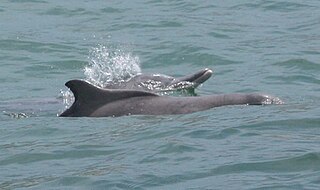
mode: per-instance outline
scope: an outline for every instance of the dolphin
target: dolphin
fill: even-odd
[[[114,117],[128,115],[159,115],[184,114],[201,111],[220,106],[231,105],[259,105],[266,104],[273,101],[274,97],[268,95],[258,94],[233,94],[215,95],[183,97],[160,96],[151,92],[137,90],[119,89],[105,89],[97,87],[83,80],[69,80],[65,85],[74,93],[75,100],[69,109],[60,114],[61,117],[107,117],[109,116]]]
[[[152,92],[171,91],[181,89],[193,90],[212,76],[212,70],[205,68],[195,73],[185,76],[177,78],[161,74],[139,74],[124,82],[108,84],[103,88],[110,89],[131,89],[148,91]]]

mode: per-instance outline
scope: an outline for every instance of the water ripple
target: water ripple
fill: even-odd
[[[96,150],[87,150],[79,151],[81,150],[75,151],[57,151],[54,153],[26,153],[18,154],[2,160],[0,160],[0,165],[19,164],[26,164],[34,162],[46,161],[50,160],[71,159],[86,158],[91,157],[95,157],[99,155],[107,155],[112,154],[119,151],[119,150],[102,151]]]
[[[254,172],[273,173],[280,173],[285,172],[283,173],[292,172],[300,172],[308,170],[316,171],[320,170],[320,153],[307,153],[307,154],[300,156],[278,160],[267,161],[263,162],[249,163],[242,163],[230,165],[221,166],[211,170],[210,174],[211,173],[215,175],[221,175],[231,173],[245,172],[249,172],[256,171]]]
[[[286,61],[280,62],[275,63],[272,65],[279,66],[289,69],[295,69],[300,71],[304,71],[304,70],[309,72],[310,71],[316,72],[320,71],[320,64],[315,62],[309,61],[305,59],[291,59]]]
[[[229,174],[246,173],[252,175],[259,175],[259,173],[280,173],[297,174],[303,171],[311,171],[315,172],[320,170],[320,153],[309,153],[307,154],[286,159],[276,160],[261,162],[256,162],[240,163],[228,165],[220,166],[212,169],[208,168],[203,172],[191,172],[180,174],[174,174],[160,177],[155,175],[142,175],[140,178],[144,180],[144,184],[148,187],[158,186],[160,184],[166,184],[163,188],[172,184],[179,184],[180,182],[191,181],[193,180],[207,178],[220,175],[225,176]]]

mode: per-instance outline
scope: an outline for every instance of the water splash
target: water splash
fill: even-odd
[[[104,87],[111,84],[117,83],[124,82],[128,80],[137,74],[141,73],[140,62],[139,57],[132,55],[132,53],[124,51],[125,48],[116,48],[100,45],[94,48],[90,52],[89,59],[89,63],[84,69],[84,73],[86,80],[99,87]]]
[[[74,97],[73,93],[68,89],[69,90],[62,90],[61,88],[59,98],[61,98],[63,100],[63,104],[65,107],[65,109],[69,108],[73,103],[75,98]]]
[[[271,96],[267,96],[265,101],[262,102],[263,105],[268,105],[275,104],[279,105],[280,104],[284,104],[284,103],[280,98]]]
[[[144,89],[147,90],[157,92],[174,91],[190,88],[194,88],[195,84],[191,82],[187,81],[183,81],[170,85],[168,85],[164,83],[161,81],[155,80],[151,80],[151,79],[146,81],[140,82],[139,86]]]
[[[84,70],[85,80],[95,85],[103,88],[108,85],[124,82],[141,73],[140,62],[139,57],[132,55],[132,52],[125,51],[126,47],[116,47],[110,46],[99,45],[96,47],[92,48],[90,52],[88,57],[89,61],[87,66],[85,66]],[[64,106],[67,108],[71,106],[74,101],[74,96],[70,90],[60,90],[60,97],[62,97]]]

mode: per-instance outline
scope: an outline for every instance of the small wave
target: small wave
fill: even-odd
[[[272,65],[281,66],[285,68],[292,69],[296,69],[300,71],[319,71],[320,69],[320,65],[314,62],[304,59],[291,59],[289,60],[275,63]]]
[[[308,170],[314,171],[318,171],[319,169],[320,158],[318,153],[308,153],[304,155],[300,156],[280,159],[278,160],[276,159],[268,161],[254,162],[238,163],[229,165],[225,165],[219,166],[215,168],[203,169],[203,172],[195,172],[181,173],[175,174],[175,173],[164,176],[150,175],[143,175],[141,176],[145,182],[150,184],[151,181],[155,181],[160,182],[160,184],[170,185],[175,184],[182,182],[200,179],[207,178],[214,176],[216,177],[220,175],[224,176],[230,174],[234,175],[240,173],[253,173],[253,171],[256,176],[256,173],[271,173],[272,175],[282,173],[300,172]],[[155,186],[158,184],[152,184]],[[167,189],[166,187],[162,189]],[[160,158],[163,160],[164,158]]]
[[[276,172],[278,173],[283,172],[281,173],[288,172],[299,172],[307,170],[319,170],[320,157],[319,153],[315,152],[311,153],[307,153],[303,155],[299,156],[281,159],[277,160],[278,159],[268,161],[260,162],[255,162],[241,163],[230,165],[226,165],[215,168],[210,171],[216,175],[222,174],[235,173],[254,171],[261,172],[269,173],[269,172],[273,173]]]
[[[305,4],[300,3],[284,2],[266,2],[261,6],[265,9],[263,10],[271,11],[288,12],[295,11],[299,10],[304,7],[312,7],[312,6]]]

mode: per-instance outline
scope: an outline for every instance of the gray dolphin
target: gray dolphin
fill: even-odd
[[[127,81],[118,83],[110,84],[107,85],[103,88],[112,89],[129,89],[149,91],[153,92],[168,91],[183,89],[191,90],[197,87],[208,79],[212,76],[212,70],[207,68],[199,71],[193,74],[178,78],[174,78],[174,77],[161,74],[139,74],[133,77]]]
[[[134,90],[120,89],[104,89],[94,86],[83,80],[71,80],[65,84],[74,94],[75,100],[71,107],[65,111],[59,116],[64,117],[101,117],[114,116],[112,117],[127,115],[158,115],[181,114],[185,114],[209,109],[215,107],[227,105],[239,105],[243,104],[254,105],[259,105],[274,101],[274,97],[260,94],[236,94],[214,95],[191,97],[182,97],[160,96],[150,92]]]

